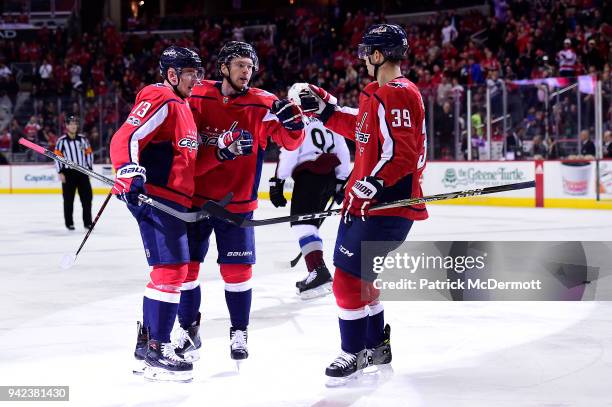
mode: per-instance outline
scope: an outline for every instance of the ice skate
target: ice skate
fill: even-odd
[[[303,280],[296,282],[297,293],[303,301],[304,300],[311,299],[324,296],[332,292],[332,278],[329,271],[325,265],[321,265],[308,273],[308,276]]]
[[[340,354],[326,369],[325,373],[328,379],[326,386],[331,387],[335,387],[344,385],[349,381],[358,377],[363,373],[363,369],[367,367],[368,363],[368,351],[365,349],[355,354],[343,351]]]
[[[240,361],[244,360],[248,358],[248,350],[247,343],[248,335],[247,330],[238,330],[232,327],[230,329],[230,353],[231,359],[236,361]],[[238,370],[239,368],[239,364],[237,364]]]
[[[145,359],[147,348],[148,338],[148,334],[147,330],[143,326],[142,322],[138,321],[137,324],[137,341],[136,346],[134,352],[134,356],[135,360],[134,362],[133,373],[139,375],[144,374],[145,364]]]
[[[194,362],[200,359],[199,350],[202,344],[199,334],[200,320],[201,315],[199,312],[198,314],[197,320],[189,327],[185,330],[179,325],[172,333],[171,341],[174,345],[176,354],[189,362]]]
[[[383,365],[391,363],[392,359],[392,356],[390,344],[390,325],[386,324],[384,328],[384,338],[382,342],[378,345],[373,348],[368,349],[368,364],[375,366]]]
[[[146,366],[144,372],[145,379],[153,381],[164,381],[187,382],[193,380],[193,366],[191,362],[188,362],[176,355],[173,345],[170,343],[162,343],[156,340],[149,340],[145,360]]]

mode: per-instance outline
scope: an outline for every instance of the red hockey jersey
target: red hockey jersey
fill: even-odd
[[[115,170],[127,163],[134,162],[146,168],[146,184],[147,194],[171,200],[190,208],[194,191],[194,182],[196,159],[198,148],[197,131],[188,102],[180,98],[169,88],[161,84],[148,85],[138,93],[135,104],[127,119],[112,137],[110,148],[111,161]]]
[[[224,96],[221,92],[221,82],[204,81],[199,85],[195,86],[189,101],[202,143],[200,148],[209,151],[215,151],[218,136],[231,129],[246,129],[253,135],[253,153],[248,156],[241,156],[229,161],[220,162],[217,166],[200,176],[196,177],[196,190],[194,198],[194,206],[201,206],[208,200],[219,200],[232,191],[234,195],[232,201],[227,207],[229,211],[240,213],[248,212],[257,208],[257,195],[265,150],[270,136],[276,144],[289,150],[293,150],[299,147],[304,137],[304,131],[290,131],[284,128],[269,108],[277,98],[273,94],[257,88],[250,88],[244,93],[233,96]],[[202,154],[208,166],[211,154]]]
[[[422,197],[420,182],[422,172],[425,167],[426,154],[425,116],[422,98],[417,86],[404,77],[399,77],[380,87],[376,81],[367,85],[360,95],[359,109],[342,108],[333,113],[326,123],[326,127],[356,142],[356,150],[354,168],[347,185],[347,195],[356,180],[362,179],[366,176],[374,176],[384,181],[384,189],[377,202],[387,202],[395,200]],[[373,216],[399,216],[414,220],[422,220],[428,217],[425,205],[420,205],[369,212]]]

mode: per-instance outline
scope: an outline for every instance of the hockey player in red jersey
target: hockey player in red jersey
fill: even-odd
[[[422,98],[416,86],[401,74],[400,62],[406,55],[408,48],[406,33],[400,26],[388,24],[370,26],[364,34],[358,52],[359,58],[365,60],[369,74],[376,79],[361,92],[358,110],[338,107],[336,98],[320,88],[311,85],[312,91],[326,104],[320,115],[327,127],[356,142],[356,152],[354,168],[347,185],[343,208],[343,219],[339,227],[334,256],[335,272],[333,290],[339,310],[339,322],[341,338],[341,354],[325,369],[331,385],[341,383],[369,365],[383,365],[391,362],[390,327],[384,323],[383,307],[379,300],[379,291],[373,286],[375,275],[371,267],[361,268],[362,241],[388,242],[383,249],[366,252],[367,256],[384,256],[405,240],[414,220],[422,220],[428,217],[425,205],[420,205],[369,212],[372,204],[423,196],[419,182],[426,160],[425,116]],[[366,259],[364,264],[374,264]]]
[[[190,381],[192,377],[192,364],[177,356],[170,342],[170,335],[177,312],[180,296],[180,289],[187,275],[189,256],[186,223],[146,205],[139,205],[138,194],[145,193],[173,208],[185,212],[191,207],[198,150],[197,129],[187,100],[193,88],[203,75],[200,58],[196,53],[186,48],[172,46],[164,50],[160,59],[160,71],[165,83],[146,86],[138,94],[133,109],[125,122],[114,135],[111,142],[111,160],[116,172],[115,184],[111,192],[127,203],[128,208],[138,222],[148,263],[152,268],[143,301],[143,323],[139,325],[135,357],[140,366],[133,371],[140,374],[144,370],[145,377],[152,380]]]
[[[277,144],[289,150],[295,150],[303,142],[304,134],[301,109],[289,100],[279,100],[273,95],[260,89],[247,87],[252,75],[258,68],[258,58],[251,44],[233,41],[224,45],[216,63],[223,81],[205,81],[195,87],[189,100],[204,149],[224,144],[218,140],[233,140],[246,132],[253,135],[252,155],[238,157],[221,150],[217,156],[217,167],[195,179],[196,188],[193,204],[197,208],[209,200],[219,200],[231,191],[234,195],[227,208],[250,218],[257,207],[257,194],[265,150],[269,136]],[[210,236],[214,230],[217,246],[220,272],[225,282],[225,296],[231,322],[230,335],[230,355],[232,359],[239,360],[248,358],[247,335],[252,294],[250,281],[255,260],[254,232],[252,228],[239,228],[217,219],[210,219],[189,226],[189,242],[191,255],[186,282],[183,286],[178,313],[180,329],[176,337],[181,339],[178,352],[199,347],[198,331],[201,296],[197,279],[201,263],[208,252]],[[237,154],[245,154],[238,149]]]

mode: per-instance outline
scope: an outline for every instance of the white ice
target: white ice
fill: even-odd
[[[84,235],[77,202],[75,216],[77,230],[69,233],[63,226],[60,195],[0,195],[0,385],[70,385],[70,402],[27,402],[5,405],[100,406],[427,406],[612,406],[612,302],[387,302],[385,314],[392,327],[393,371],[380,372],[338,389],[325,388],[324,369],[339,351],[339,336],[333,296],[306,302],[295,297],[294,282],[304,276],[303,263],[295,270],[279,269],[274,262],[291,260],[299,250],[287,225],[260,227],[256,233],[258,262],[254,269],[254,297],[249,334],[250,356],[238,373],[229,358],[228,339],[229,322],[213,244],[200,278],[203,290],[202,357],[195,367],[195,380],[189,384],[149,383],[131,373],[132,355],[144,286],[149,276],[136,223],[121,203],[113,199],[72,269],[63,270],[58,266],[64,254],[74,252]],[[612,215],[604,211],[442,206],[430,206],[430,219],[416,224],[408,239],[419,240],[609,240],[612,235]],[[327,260],[330,266],[337,219],[328,219],[322,228]],[[256,219],[287,213],[263,201]],[[104,197],[95,196],[94,212]]]

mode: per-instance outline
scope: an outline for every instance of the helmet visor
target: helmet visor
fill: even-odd
[[[202,67],[192,68],[189,67],[181,69],[180,74],[182,76],[188,79],[189,80],[195,79],[198,81],[200,81],[204,79],[204,70]]]
[[[361,44],[360,45],[359,43],[357,52],[359,60],[360,59],[364,59],[366,58],[373,53],[374,50],[373,50],[371,45]]]

